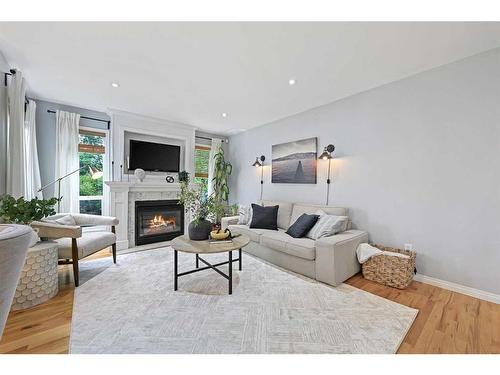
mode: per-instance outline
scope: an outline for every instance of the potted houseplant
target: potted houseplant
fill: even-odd
[[[34,198],[30,200],[25,200],[23,196],[17,199],[9,195],[3,195],[0,199],[0,219],[2,223],[6,223],[30,225],[34,221],[38,221],[44,218],[55,214],[54,205],[58,202],[58,198],[42,199]]]
[[[212,209],[213,199],[207,197],[201,184],[196,184],[190,185],[189,178],[186,171],[186,174],[180,182],[181,191],[179,197],[179,204],[182,204],[192,219],[188,227],[188,232],[190,240],[208,240],[212,227],[212,223],[206,218],[210,216]]]
[[[24,224],[29,225],[34,221],[38,221],[44,218],[55,214],[54,205],[58,202],[58,198],[42,199],[35,198],[30,200],[25,200],[23,196],[17,199],[9,195],[3,195],[0,199],[0,217],[4,223]]]
[[[225,160],[223,147],[219,147],[218,151],[214,156],[214,168],[213,187],[213,191],[210,197],[212,201],[211,208],[214,219],[217,224],[220,224],[222,218],[227,212],[229,208],[227,203],[229,195],[229,186],[228,179],[232,171],[232,165]]]

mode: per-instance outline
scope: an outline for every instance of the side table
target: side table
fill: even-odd
[[[42,241],[27,250],[28,251],[25,262],[18,284],[12,304],[11,309],[13,311],[29,308],[42,303],[55,296],[58,292],[58,244],[53,241]]]

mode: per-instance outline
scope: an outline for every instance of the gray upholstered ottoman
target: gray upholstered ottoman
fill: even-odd
[[[42,303],[55,296],[58,292],[58,246],[56,242],[52,241],[43,241],[28,249],[24,267],[23,268],[11,307],[12,311],[29,308]]]

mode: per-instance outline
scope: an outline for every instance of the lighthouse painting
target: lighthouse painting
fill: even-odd
[[[317,138],[309,138],[302,140],[274,145],[272,147],[272,183],[286,183],[309,184],[316,184],[317,141]]]

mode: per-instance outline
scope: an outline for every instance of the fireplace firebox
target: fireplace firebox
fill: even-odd
[[[135,201],[135,241],[136,245],[140,245],[170,240],[180,235],[184,234],[184,207],[179,204],[177,200],[156,200],[152,201]]]

